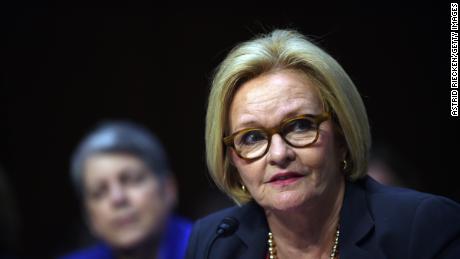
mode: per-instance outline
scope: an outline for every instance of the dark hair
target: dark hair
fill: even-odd
[[[104,122],[85,137],[81,142],[73,154],[71,164],[71,176],[74,187],[79,195],[83,195],[82,176],[85,160],[93,155],[104,153],[126,153],[135,156],[144,162],[152,172],[162,178],[170,174],[169,165],[166,154],[162,145],[158,139],[150,132],[145,128],[132,122],[124,121]]]

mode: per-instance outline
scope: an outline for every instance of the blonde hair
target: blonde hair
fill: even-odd
[[[251,196],[241,189],[241,180],[236,169],[230,162],[222,140],[225,134],[229,134],[228,129],[228,111],[234,94],[240,85],[264,73],[284,69],[295,69],[303,72],[316,82],[319,94],[327,110],[331,112],[334,120],[338,127],[338,132],[342,137],[348,153],[348,178],[353,181],[366,175],[368,155],[371,143],[369,125],[364,104],[355,86],[347,74],[334,58],[318,47],[301,34],[293,30],[275,30],[268,34],[261,35],[253,39],[238,45],[232,50],[218,67],[213,79],[209,99],[206,118],[206,142],[207,164],[212,178],[218,187],[235,201],[239,205],[251,200]]]

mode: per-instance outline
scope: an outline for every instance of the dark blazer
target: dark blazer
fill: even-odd
[[[380,258],[398,259],[451,258],[460,259],[460,205],[446,198],[402,188],[384,186],[368,177],[352,183],[347,181],[343,205],[340,215],[340,227],[339,254],[341,259]],[[209,258],[224,259],[229,258],[265,259],[267,252],[268,227],[263,210],[253,201],[241,207],[233,207],[210,215],[196,222],[193,228],[186,255],[186,259],[205,259],[205,249],[215,234],[217,227],[223,218],[230,216],[239,221],[239,226],[233,235],[218,238],[213,244]]]

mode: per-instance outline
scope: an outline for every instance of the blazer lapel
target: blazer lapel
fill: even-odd
[[[235,233],[245,245],[246,245],[247,249],[241,258],[256,259],[261,259],[265,258],[267,252],[268,244],[267,246],[268,229],[268,225],[266,221],[265,215],[261,207],[252,201],[247,204],[243,206],[241,213],[236,217],[240,219],[239,220],[241,225],[239,229]]]
[[[347,182],[344,200],[341,212],[339,248],[340,258],[347,259],[372,258],[372,255],[367,251],[363,249],[359,246],[359,242],[365,238],[374,228],[374,221],[370,214],[366,199],[366,193],[358,183]]]

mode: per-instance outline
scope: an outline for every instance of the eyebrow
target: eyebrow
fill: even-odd
[[[260,124],[257,120],[251,119],[244,121],[240,123],[237,123],[238,127],[235,127],[235,129],[231,131],[236,131],[247,128],[259,127],[260,125]]]

